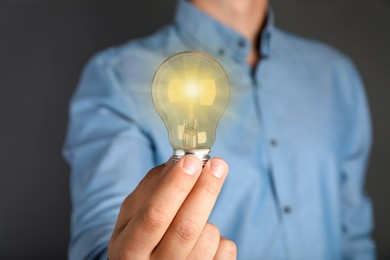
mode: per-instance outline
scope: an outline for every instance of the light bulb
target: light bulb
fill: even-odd
[[[170,143],[174,151],[173,153],[175,162],[186,154],[192,154],[197,156],[201,160],[204,165],[210,157],[209,155],[211,147],[214,143],[216,138],[216,128],[229,100],[229,84],[228,77],[224,69],[215,59],[210,56],[200,52],[189,51],[176,54],[170,57],[162,63],[156,72],[153,80],[152,91],[153,102],[167,129]]]

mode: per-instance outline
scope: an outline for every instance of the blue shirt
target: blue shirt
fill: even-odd
[[[172,153],[165,128],[152,103],[151,84],[156,69],[169,55],[188,50],[199,50],[216,57],[226,70],[231,81],[231,99],[217,131],[217,140],[210,155],[224,158],[229,164],[230,172],[209,220],[219,228],[222,235],[236,242],[238,249],[238,259],[316,259],[374,259],[374,245],[370,235],[372,228],[372,214],[371,205],[363,190],[367,160],[371,143],[370,119],[362,83],[351,61],[341,53],[323,44],[295,36],[274,27],[272,12],[268,15],[266,27],[262,31],[260,48],[261,58],[259,65],[254,68],[245,63],[250,47],[247,39],[203,13],[186,1],[179,1],[175,21],[150,37],[133,41],[98,54],[87,64],[71,103],[69,128],[64,153],[71,167],[71,192],[73,205],[69,259],[90,259],[107,257],[107,246],[122,202],[151,168],[166,161]]]

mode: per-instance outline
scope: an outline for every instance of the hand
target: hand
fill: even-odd
[[[140,183],[136,189],[124,200],[108,247],[109,259],[206,259],[236,259],[236,246],[233,242],[220,236],[218,229],[207,221],[224,182],[228,171],[228,165],[221,159],[210,159],[203,169],[198,158],[191,155],[187,155],[174,164],[170,161],[151,170]]]

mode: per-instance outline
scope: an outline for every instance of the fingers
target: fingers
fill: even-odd
[[[214,260],[235,260],[237,257],[237,249],[236,244],[232,241],[222,237],[221,238],[217,252],[214,258]]]
[[[201,234],[203,229],[206,224],[213,207],[215,203],[227,174],[228,168],[227,164],[221,159],[211,159],[206,164],[199,179],[176,215],[172,223],[157,247],[153,253],[154,256],[158,259],[184,259],[188,256]]]
[[[149,192],[148,197],[124,229],[124,231],[118,235],[122,237],[121,242],[126,244],[126,249],[131,253],[134,258],[143,258],[148,257],[144,254],[150,254],[159,242],[168,228],[182,204],[192,189],[198,178],[202,169],[201,164],[198,158],[190,155],[184,157],[171,167],[167,171],[153,190]]]
[[[138,185],[134,191],[124,200],[121,206],[120,212],[116,224],[116,228],[114,229],[113,236],[114,236],[122,231],[132,217],[139,209],[153,189],[161,179],[168,170],[172,167],[173,163],[173,158],[171,158],[164,164],[156,167],[149,171]]]
[[[202,260],[213,259],[217,252],[220,240],[220,235],[219,231],[217,227],[209,223],[207,223],[195,245],[187,258],[187,260]]]

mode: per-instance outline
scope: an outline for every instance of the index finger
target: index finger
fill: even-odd
[[[127,248],[135,258],[139,257],[143,258],[149,256],[161,239],[184,201],[192,189],[196,182],[202,169],[201,161],[193,155],[187,155],[177,162],[173,167],[169,169],[135,215],[130,221],[120,235],[123,236],[123,242],[127,243]]]
[[[228,166],[226,162],[219,158],[211,158],[206,164],[202,171],[202,173],[194,187],[176,215],[174,220],[165,234],[162,240],[153,252],[153,256],[156,256],[156,259],[186,259],[196,243],[204,228],[214,206],[228,172]]]

